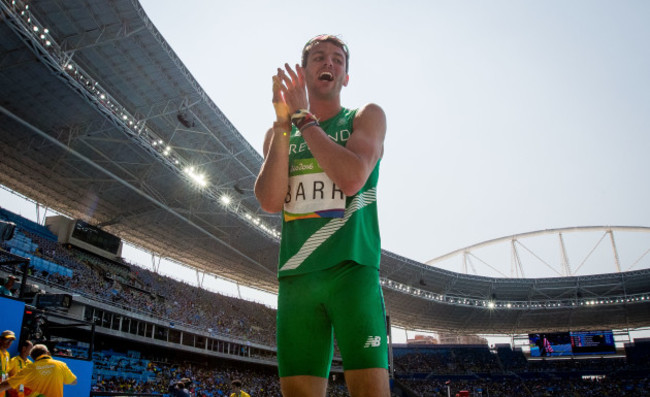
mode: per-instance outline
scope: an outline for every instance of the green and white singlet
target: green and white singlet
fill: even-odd
[[[380,239],[377,210],[377,184],[379,172],[379,161],[369,176],[365,184],[357,194],[348,198],[321,169],[299,131],[294,126],[291,131],[289,161],[289,187],[284,206],[281,244],[279,258],[279,278],[322,270],[346,261],[351,261],[378,269],[380,260]],[[330,138],[341,146],[345,146],[353,132],[353,121],[357,111],[343,108],[336,116],[320,123],[321,127]]]

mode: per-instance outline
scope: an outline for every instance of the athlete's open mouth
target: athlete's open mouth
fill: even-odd
[[[329,81],[333,81],[334,77],[333,77],[332,73],[328,72],[323,72],[319,75],[318,79],[321,80]]]

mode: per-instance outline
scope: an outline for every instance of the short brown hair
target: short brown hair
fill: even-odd
[[[30,354],[33,359],[35,359],[35,360],[44,355],[50,355],[49,349],[48,349],[46,345],[42,344],[36,344],[38,345],[34,345],[33,349],[32,349]]]
[[[19,350],[20,350],[25,347],[31,346],[33,349],[33,343],[29,340],[22,340],[19,345]]]
[[[301,65],[304,69],[307,64],[307,60],[310,52],[314,46],[322,42],[328,42],[333,44],[340,48],[344,52],[345,56],[346,66],[346,74],[349,70],[349,50],[347,46],[339,37],[332,35],[327,34],[323,34],[314,37],[307,42],[303,48],[302,52]]]

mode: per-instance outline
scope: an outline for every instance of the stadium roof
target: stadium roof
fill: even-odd
[[[34,3],[0,0],[3,16],[0,26],[0,183],[66,215],[86,221],[157,254],[237,282],[273,292],[278,291],[275,273],[278,245],[279,218],[262,212],[251,190],[263,158],[243,138],[202,89],[145,14],[138,1],[45,0]],[[520,333],[549,330],[643,327],[650,325],[650,272],[646,270],[603,275],[541,279],[501,279],[466,275],[442,270],[384,251],[381,272],[388,311],[394,325],[418,329],[441,330],[463,333]]]

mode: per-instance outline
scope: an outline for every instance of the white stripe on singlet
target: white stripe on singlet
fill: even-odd
[[[355,196],[346,211],[343,218],[335,218],[331,220],[307,239],[303,245],[297,253],[287,261],[280,271],[291,270],[295,269],[301,265],[306,258],[314,252],[317,248],[337,231],[342,228],[353,214],[357,211],[377,200],[376,191],[376,187]]]

